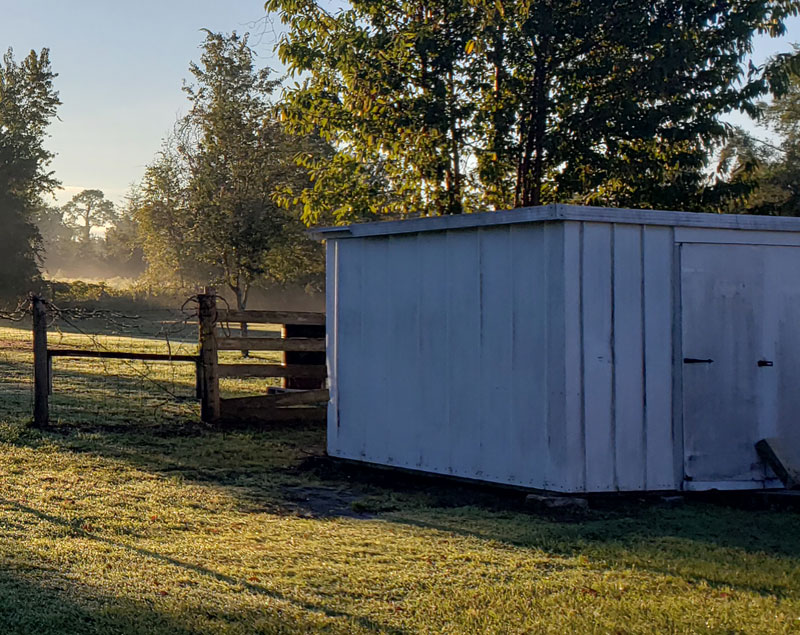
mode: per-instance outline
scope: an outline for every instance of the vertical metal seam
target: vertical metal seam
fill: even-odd
[[[332,384],[333,404],[336,421],[337,438],[341,420],[340,415],[339,382],[339,342],[340,320],[340,288],[339,241],[334,240],[329,246],[333,251],[333,260],[334,266],[333,279],[334,295],[333,302],[334,306],[332,343],[333,347],[332,371],[333,379]]]
[[[610,236],[610,267],[609,271],[610,281],[610,330],[609,337],[611,364],[611,378],[610,429],[611,445],[613,449],[612,456],[612,484],[614,489],[619,490],[619,485],[617,459],[617,437],[616,433],[617,421],[616,402],[617,398],[616,389],[617,384],[616,353],[616,298],[615,279],[616,273],[615,269],[616,255],[616,238],[617,224],[613,223],[611,227]]]
[[[446,433],[442,435],[447,448],[446,466],[442,466],[443,472],[452,473],[453,456],[451,439],[452,425],[451,417],[452,413],[451,402],[453,389],[452,356],[451,312],[452,294],[452,286],[450,282],[450,271],[452,260],[450,251],[452,244],[452,232],[448,230],[444,234],[445,265],[444,270],[444,282],[447,295],[445,303],[445,341],[448,360],[447,364],[445,388],[446,394],[444,400],[445,404],[444,421],[446,428]]]
[[[580,366],[579,370],[580,400],[580,431],[583,460],[582,465],[583,471],[582,475],[583,491],[587,490],[587,477],[588,471],[586,441],[586,412],[585,369],[585,321],[583,295],[584,289],[584,261],[585,239],[584,234],[585,222],[579,222],[578,261],[578,308],[580,323],[579,334]]]
[[[642,375],[642,441],[641,445],[643,470],[642,479],[643,489],[648,489],[648,402],[647,398],[648,384],[647,361],[647,331],[646,308],[647,304],[646,291],[646,264],[645,244],[646,226],[641,225],[639,230],[640,238],[640,312],[642,347],[642,357],[641,361]]]
[[[507,438],[511,443],[511,445],[515,445],[516,429],[515,406],[516,402],[515,379],[517,375],[515,371],[517,358],[516,343],[517,315],[516,270],[514,266],[515,262],[515,246],[516,242],[514,238],[517,234],[509,227],[507,232],[508,240],[508,248],[511,278],[509,287],[511,295],[510,310],[510,355],[509,399]],[[521,476],[529,477],[529,473],[524,475],[517,474],[517,466],[511,462],[511,480],[522,481]],[[529,361],[534,364],[534,359]]]
[[[416,285],[417,294],[416,307],[416,326],[415,330],[416,334],[417,344],[416,358],[418,370],[416,374],[418,380],[422,384],[418,388],[418,395],[422,396],[424,383],[426,382],[421,370],[424,358],[423,343],[424,338],[422,320],[422,309],[424,294],[422,281],[425,275],[422,265],[421,251],[424,246],[420,248],[421,233],[415,234],[417,268],[418,274]],[[417,440],[419,446],[417,450],[416,463],[416,467],[421,468],[424,461],[422,454],[422,446],[421,439],[418,433]],[[416,411],[420,414],[421,408]],[[425,363],[425,368],[430,367]]]
[[[543,260],[543,293],[546,306],[544,312],[544,329],[545,333],[544,348],[544,371],[543,375],[544,381],[544,419],[546,446],[544,453],[543,485],[545,489],[550,485],[550,480],[552,475],[551,434],[550,418],[551,414],[550,380],[550,349],[549,344],[551,335],[550,330],[552,320],[550,314],[551,308],[549,304],[549,286],[551,282],[550,261],[550,238],[548,228],[552,226],[550,222],[543,222],[542,227],[542,239],[544,255]]]
[[[483,381],[485,370],[484,358],[486,348],[484,302],[484,244],[486,232],[484,228],[479,228],[477,234],[478,270],[478,323],[479,339],[478,362],[478,374],[481,385],[485,391],[487,382]],[[477,436],[478,448],[477,456],[479,464],[472,467],[473,473],[480,477],[483,472],[481,463],[484,451],[484,429],[486,425],[487,399],[479,399]]]
[[[682,358],[682,331],[683,319],[682,296],[682,243],[676,243],[674,228],[670,228],[672,247],[673,261],[670,270],[671,274],[672,316],[672,335],[673,339],[672,348],[672,414],[671,421],[672,427],[671,434],[673,445],[673,473],[674,485],[679,489],[684,489],[684,483],[686,479],[685,468],[684,426],[683,415],[683,365],[679,362]]]

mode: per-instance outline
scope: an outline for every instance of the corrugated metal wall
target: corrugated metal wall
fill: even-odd
[[[565,492],[676,488],[672,422],[672,228],[553,221],[546,223],[329,241],[329,360],[333,385],[328,440],[331,455],[377,463]]]
[[[566,251],[580,262],[580,274],[567,289],[568,314],[579,316],[579,324],[573,324],[567,334],[569,374],[578,377],[568,401],[579,401],[583,447],[581,455],[570,458],[583,471],[575,491],[620,491],[674,489],[680,486],[681,458],[679,431],[673,431],[673,229],[668,227],[583,222],[569,224],[574,228],[567,234]],[[580,344],[570,350],[569,341],[576,341]]]

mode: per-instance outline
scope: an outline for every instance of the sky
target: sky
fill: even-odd
[[[0,50],[13,46],[15,60],[20,60],[32,49],[50,48],[51,65],[58,76],[54,82],[62,103],[58,110],[58,120],[52,123],[47,147],[57,155],[50,166],[65,188],[56,197],[61,204],[83,189],[101,189],[114,202],[121,202],[132,183],[138,181],[160,148],[161,142],[187,108],[188,100],[181,89],[183,80],[189,78],[189,61],[199,60],[203,30],[252,32],[251,43],[263,66],[280,67],[273,50],[276,26],[265,21],[264,0],[138,0],[121,2],[117,0],[0,0]]]
[[[160,148],[161,142],[187,108],[187,99],[181,89],[183,80],[189,78],[188,63],[199,58],[204,27],[217,32],[252,32],[251,43],[263,67],[282,68],[273,51],[281,25],[278,19],[265,16],[263,0],[137,0],[123,3],[117,0],[0,0],[0,50],[12,46],[18,61],[32,49],[50,48],[52,68],[59,75],[54,83],[62,102],[57,119],[51,126],[47,148],[57,154],[50,167],[64,186],[55,199],[62,204],[83,189],[100,189],[115,202],[121,203],[131,184],[138,181]],[[775,53],[790,50],[792,42],[800,42],[800,18],[791,19],[787,36],[777,41],[763,36],[755,42],[754,61],[757,65]],[[738,125],[750,126],[746,116],[735,116],[730,119]]]

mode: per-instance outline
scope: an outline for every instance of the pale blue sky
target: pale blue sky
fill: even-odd
[[[141,178],[145,165],[153,159],[163,138],[186,109],[186,98],[181,88],[190,60],[198,60],[203,27],[216,31],[253,32],[251,41],[265,66],[278,66],[272,51],[276,39],[271,25],[264,23],[263,0],[138,0],[122,2],[114,0],[0,0],[0,50],[12,46],[18,60],[31,49],[50,48],[53,70],[59,74],[55,84],[63,103],[50,130],[49,148],[58,154],[51,166],[65,187],[57,196],[62,203],[84,188],[101,188],[111,200],[120,201],[131,183]]]
[[[113,200],[120,202],[131,184],[141,178],[145,165],[153,159],[164,137],[187,107],[181,81],[188,77],[188,63],[199,58],[198,47],[203,38],[202,28],[226,32],[253,32],[251,43],[265,66],[280,67],[273,50],[280,21],[264,22],[263,0],[142,0],[126,2],[107,0],[0,0],[0,50],[12,46],[18,60],[31,49],[50,48],[53,68],[60,75],[55,82],[63,104],[50,132],[49,148],[58,154],[51,166],[64,186],[57,199],[63,203],[83,188],[100,188]],[[754,58],[757,64],[776,52],[790,50],[790,43],[800,41],[800,19],[791,20],[788,36],[778,41],[759,37]],[[737,123],[746,123],[745,118],[735,118]]]

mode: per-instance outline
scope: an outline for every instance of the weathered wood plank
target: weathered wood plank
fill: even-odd
[[[48,396],[50,392],[49,360],[47,348],[47,315],[45,303],[42,299],[36,296],[31,296],[33,319],[33,346],[34,368],[34,423],[38,426],[46,426],[49,422],[49,407]]]
[[[207,289],[206,293],[198,295],[199,345],[200,364],[198,364],[198,383],[201,387],[198,391],[201,397],[201,420],[205,422],[214,422],[220,417],[220,405],[218,353],[216,341],[215,322],[217,317],[216,296],[211,289]]]
[[[224,421],[242,421],[265,422],[290,421],[325,421],[327,407],[301,407],[267,408],[240,406],[227,400],[222,400],[220,419]]]
[[[233,322],[281,324],[302,324],[325,325],[325,314],[316,312],[269,311],[251,310],[244,311],[232,310],[218,310],[217,315],[217,322]]]
[[[288,366],[273,364],[246,364],[218,364],[218,374],[220,378],[265,377],[296,377],[325,378],[327,375],[327,370],[325,366],[302,366],[298,365]]]
[[[282,407],[303,405],[324,404],[329,398],[329,394],[327,389],[314,390],[271,394],[225,399],[223,401],[230,405],[247,408],[263,408]]]
[[[800,489],[800,453],[794,440],[780,437],[774,437],[759,440],[755,445],[758,455],[772,468],[787,489]]]
[[[48,357],[74,357],[136,360],[155,361],[182,362],[190,362],[195,363],[200,359],[198,355],[150,353],[116,351],[92,351],[80,349],[48,349]]]
[[[222,337],[217,339],[218,350],[233,351],[243,350],[264,351],[318,352],[325,352],[325,338],[278,338],[240,337]]]
[[[300,351],[293,349],[289,349],[284,352],[282,362],[285,365],[326,365],[326,356],[324,348],[324,344],[326,337],[326,327],[322,325],[307,325],[287,324],[282,326],[282,336],[283,340],[309,339],[322,340],[323,348],[319,351]],[[311,390],[325,388],[325,384],[315,379],[290,377],[283,381],[283,388],[294,389]]]

